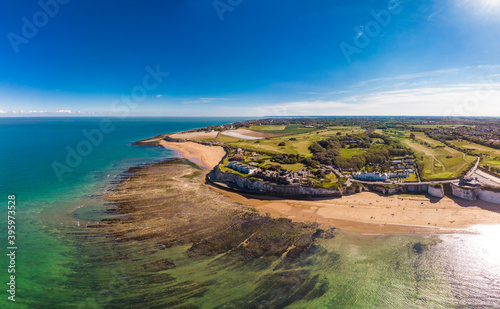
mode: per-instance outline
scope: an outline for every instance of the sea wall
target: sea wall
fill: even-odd
[[[378,185],[374,184],[376,185],[368,185],[368,187],[370,190],[371,191],[380,192],[387,195],[392,195],[400,193],[404,193],[408,192],[407,188],[404,186],[399,186],[389,187],[382,185]]]
[[[331,197],[338,197],[342,195],[341,191],[321,188],[308,187],[296,185],[278,185],[273,183],[265,182],[254,179],[247,178],[233,173],[227,173],[221,172],[217,166],[208,176],[208,180],[214,183],[222,183],[226,185],[230,188],[245,192],[290,198]]]
[[[452,190],[452,194],[457,197],[467,200],[473,201],[478,199],[484,201],[493,203],[500,204],[500,192],[496,192],[488,190],[477,188],[466,188],[457,186],[453,184],[451,186]]]

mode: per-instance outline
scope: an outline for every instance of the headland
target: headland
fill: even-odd
[[[243,186],[238,186],[233,183],[214,182],[207,181],[206,185],[220,194],[234,201],[258,210],[260,214],[269,214],[276,218],[281,217],[300,222],[316,222],[323,228],[334,227],[363,233],[378,234],[409,233],[467,233],[467,228],[480,224],[500,224],[500,205],[482,200],[466,200],[447,193],[440,197],[431,196],[426,192],[409,192],[405,190],[380,190],[381,188],[404,187],[404,183],[377,184],[375,190],[371,185],[356,186],[356,190],[349,191],[343,188],[343,194],[332,193],[332,196],[305,196],[297,198],[293,196],[274,196],[270,194],[260,194],[254,190],[241,190]],[[175,150],[180,156],[198,164],[205,170],[200,179],[210,179],[204,175],[222,170],[221,166],[235,150],[222,143],[215,141],[182,139],[184,133],[176,133],[177,141],[170,136],[158,136],[156,140],[150,140],[153,144]],[[249,181],[250,178],[241,173],[234,173],[235,177]],[[338,192],[338,188],[320,188],[316,186],[315,190],[330,190],[330,192]],[[188,132],[189,136],[197,136],[197,132]],[[271,184],[278,187],[288,187],[283,184]],[[216,133],[214,139],[222,135]],[[297,184],[289,187],[298,188]],[[336,169],[334,175],[338,178]],[[254,177],[252,181],[259,182]],[[293,138],[287,136],[288,140]]]

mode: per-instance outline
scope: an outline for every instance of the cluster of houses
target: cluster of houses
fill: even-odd
[[[393,160],[392,163],[391,170],[401,170],[405,169],[409,170],[410,174],[411,173],[414,171],[412,169],[414,168],[415,160],[411,158],[404,158],[406,159]]]
[[[259,169],[254,173],[254,176],[261,179],[265,181],[272,182],[285,185],[299,184],[306,180],[311,176],[311,172],[307,169],[303,169],[299,171],[295,172],[286,170],[274,171],[268,170],[266,171]]]
[[[308,169],[304,169],[295,172],[286,170],[273,171],[269,170],[263,170],[259,168],[238,162],[234,161],[230,161],[226,166],[229,168],[244,174],[251,175],[264,181],[273,182],[279,184],[286,185],[299,184],[306,180],[310,175],[311,177],[311,173]]]
[[[244,161],[245,157],[244,156],[245,152],[240,148],[238,148],[232,158],[232,160],[226,166],[231,169],[247,175],[251,175],[264,181],[285,185],[301,184],[307,180],[311,175],[311,171],[305,168],[295,172],[286,170],[263,170],[257,167],[257,163],[244,164],[244,163],[238,161]],[[356,172],[352,173],[352,177],[357,180],[368,181],[387,181],[393,179],[403,179],[408,178],[410,173],[414,173],[413,169],[415,162],[413,159],[407,158],[399,160],[394,160],[392,168],[393,172],[389,173],[371,172]],[[320,164],[317,169],[327,175],[333,173],[337,172],[333,166],[331,166]],[[258,157],[258,154],[252,152],[252,156]]]
[[[336,172],[338,175],[340,172],[338,169],[337,172],[333,166],[332,166],[321,164],[319,165],[318,166],[318,170],[326,175],[328,175]]]
[[[234,161],[230,161],[226,166],[232,169],[244,174],[253,175],[257,170],[257,168],[249,165]]]
[[[395,179],[408,178],[410,173],[408,170],[406,170],[402,172],[392,173],[368,172],[361,172],[353,173],[353,178],[357,180],[368,181],[386,181],[391,179]]]

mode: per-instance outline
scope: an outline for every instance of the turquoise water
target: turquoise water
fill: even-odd
[[[129,167],[161,160],[172,157],[173,152],[159,147],[140,147],[131,145],[135,141],[165,133],[175,132],[217,124],[223,124],[241,120],[225,118],[131,118],[127,119],[79,118],[0,118],[0,163],[0,200],[3,206],[0,221],[0,247],[3,253],[7,246],[7,195],[16,195],[16,239],[18,247],[16,256],[17,292],[16,308],[23,308],[23,303],[30,307],[52,307],[61,302],[62,298],[78,298],[78,292],[64,284],[74,275],[74,266],[80,263],[73,243],[65,237],[62,228],[58,228],[58,222],[63,216],[59,214],[65,209],[79,206],[89,197],[99,191]],[[0,290],[0,308],[11,307],[12,303],[6,301],[7,295],[4,288]],[[0,275],[2,286],[7,286],[9,275],[5,269]],[[2,254],[0,265],[7,266],[10,261]],[[73,150],[80,158],[71,157],[69,162],[67,157]],[[54,165],[66,166],[59,170],[54,169]],[[108,121],[106,128],[101,125],[104,120]],[[84,135],[84,131],[94,133]]]
[[[228,300],[243,304],[248,297],[258,298],[256,291],[264,289],[259,279],[273,270],[267,269],[255,269],[245,264],[231,267],[208,260],[190,260],[185,254],[186,247],[174,247],[162,253],[180,266],[164,273],[177,279],[174,283],[153,282],[150,290],[142,285],[142,281],[128,281],[120,275],[125,266],[134,273],[134,262],[120,261],[99,267],[102,257],[119,257],[121,251],[98,242],[99,238],[78,243],[70,233],[91,233],[79,226],[86,219],[98,219],[101,212],[92,210],[104,206],[92,195],[99,194],[127,168],[173,157],[173,153],[162,148],[133,146],[131,142],[160,134],[237,121],[241,119],[213,118],[160,118],[114,119],[112,132],[102,134],[102,139],[94,144],[74,162],[67,160],[68,151],[76,150],[90,140],[83,132],[99,129],[100,118],[16,119],[0,119],[0,200],[3,206],[0,219],[0,283],[4,288],[0,289],[0,308],[105,308],[110,299],[134,295],[138,290],[161,291],[171,285],[175,288],[184,283],[188,286],[193,282],[208,284],[206,294],[188,299],[189,304],[203,308],[223,307]],[[375,236],[338,231],[335,238],[320,242],[324,253],[313,256],[303,270],[316,274],[325,288],[324,294],[315,298],[303,299],[291,304],[289,308],[500,308],[500,226],[479,226],[476,234],[441,235],[440,242],[420,255],[409,249],[408,244],[424,240],[432,235],[397,235]],[[16,239],[18,248],[16,258],[16,303],[7,301],[8,258],[5,254],[7,245],[7,197],[12,194],[16,195]],[[67,167],[59,179],[53,167],[55,161]],[[96,247],[81,247],[90,245],[94,240]],[[170,295],[158,293],[164,298]]]
[[[74,167],[67,164],[68,147],[76,152],[79,144],[89,145],[89,140],[82,130],[89,132],[100,129],[101,118],[23,118],[2,118],[0,122],[0,140],[2,147],[0,158],[2,165],[0,172],[0,192],[4,195],[8,193],[16,194],[20,202],[24,202],[23,210],[43,208],[42,204],[66,197],[73,198],[87,192],[89,188],[112,173],[119,172],[132,165],[150,162],[171,156],[171,153],[160,148],[131,146],[135,141],[163,133],[168,133],[202,127],[209,125],[233,122],[238,119],[218,118],[143,118],[122,120],[118,119],[111,119],[112,133],[102,133],[102,142],[96,146],[92,145],[91,151],[87,154],[87,149],[83,148],[85,156],[81,156],[81,163]],[[60,181],[52,165],[55,161],[71,168],[71,172],[65,170]]]

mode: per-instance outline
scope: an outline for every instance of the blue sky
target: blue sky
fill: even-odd
[[[309,1],[283,0],[266,1],[256,0],[87,1],[75,0],[42,0],[38,2],[4,1],[0,4],[0,116],[28,116],[121,115],[124,106],[128,115],[145,116],[281,116],[304,115],[415,115],[500,116],[500,0],[393,0]]]

